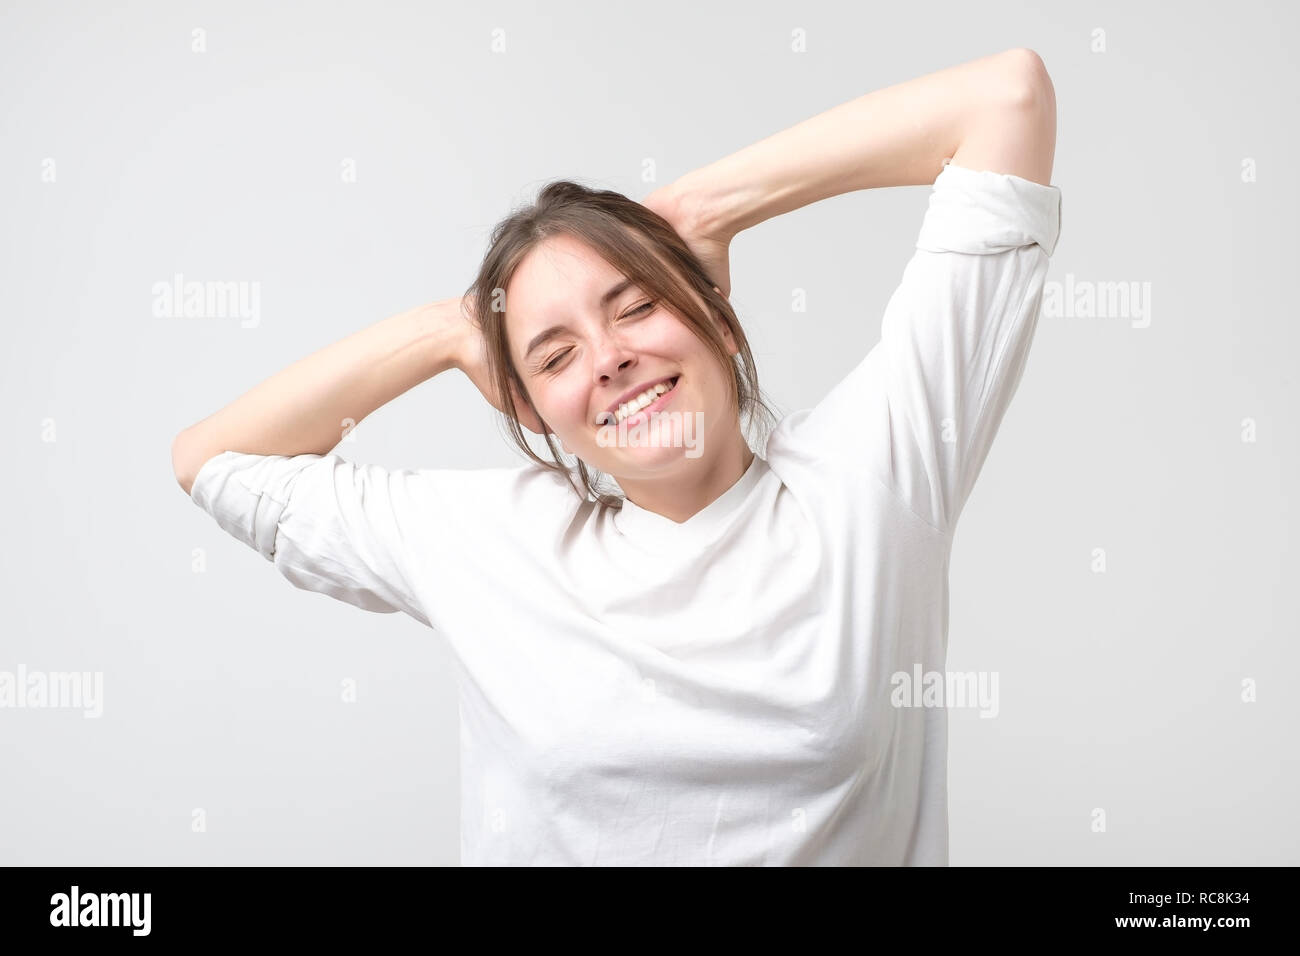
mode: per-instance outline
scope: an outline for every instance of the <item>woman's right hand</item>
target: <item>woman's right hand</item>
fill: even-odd
[[[459,299],[455,305],[464,325],[456,365],[470,380],[491,405],[503,413],[509,415],[507,408],[489,375],[486,351],[486,342],[482,333],[472,320],[471,302],[467,299]],[[545,427],[527,402],[512,385],[511,390],[520,424],[534,433],[544,434]]]

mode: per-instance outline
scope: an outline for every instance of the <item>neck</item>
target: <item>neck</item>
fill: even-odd
[[[619,486],[627,498],[642,509],[658,514],[681,525],[720,497],[741,479],[753,461],[754,455],[737,429],[733,440],[719,455],[683,460],[683,465],[673,476],[645,479],[617,479]]]

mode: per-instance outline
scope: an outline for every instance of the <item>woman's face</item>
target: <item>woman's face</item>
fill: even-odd
[[[719,449],[740,428],[723,373],[711,353],[676,314],[634,285],[581,240],[563,235],[549,238],[532,249],[517,268],[505,293],[508,339],[512,357],[537,412],[568,453],[617,479],[643,480],[675,473],[686,458],[708,457],[710,446]],[[651,387],[676,379],[675,386],[620,427],[610,411]],[[731,354],[737,351],[733,335],[714,317]]]

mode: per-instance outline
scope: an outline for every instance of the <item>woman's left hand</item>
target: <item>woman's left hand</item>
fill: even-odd
[[[643,205],[660,215],[670,224],[700,261],[704,269],[724,297],[729,298],[731,289],[729,266],[729,247],[732,236],[710,231],[701,224],[699,215],[692,207],[688,196],[674,183],[654,191],[641,201]]]

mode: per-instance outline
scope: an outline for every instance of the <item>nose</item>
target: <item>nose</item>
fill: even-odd
[[[615,334],[606,331],[594,345],[595,355],[593,366],[594,379],[597,384],[605,384],[612,378],[616,377],[630,367],[634,367],[636,360],[635,353],[624,345]]]

